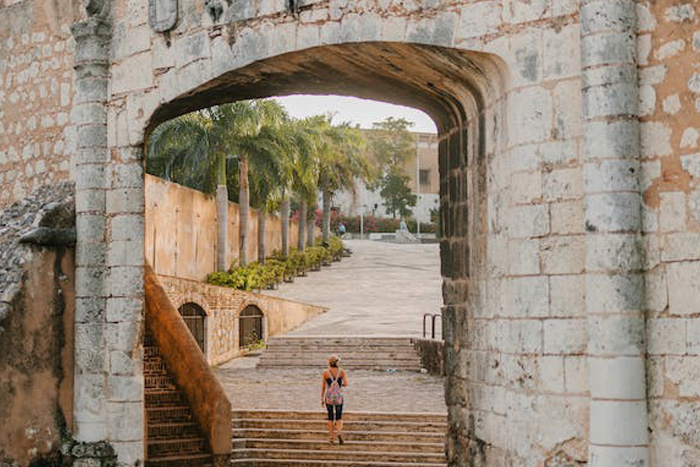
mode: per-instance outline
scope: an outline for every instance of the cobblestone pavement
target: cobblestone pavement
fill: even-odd
[[[255,369],[254,366],[258,359],[253,357],[246,357],[233,360],[215,369],[217,376],[224,386],[234,409],[321,410],[320,401],[320,387],[323,368],[315,369]],[[443,378],[412,372],[396,372],[390,373],[378,371],[356,370],[348,372],[348,386],[345,390],[346,399],[345,411],[416,412],[446,413]]]
[[[281,285],[279,289],[270,294],[290,299],[330,307],[328,312],[307,322],[289,334],[296,335],[400,335],[420,336],[422,330],[422,317],[424,313],[439,313],[442,304],[439,250],[437,244],[401,244],[373,241],[350,240],[345,243],[353,252],[352,256],[318,272],[312,272],[306,277],[296,279],[294,283]]]

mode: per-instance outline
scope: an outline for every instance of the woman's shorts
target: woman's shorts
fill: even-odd
[[[326,404],[326,406],[328,413],[328,420],[331,421],[341,420],[342,418],[343,404],[334,405]]]

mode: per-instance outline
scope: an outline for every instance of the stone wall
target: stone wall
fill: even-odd
[[[211,273],[216,271],[217,247],[217,215],[216,200],[211,196],[146,174],[145,255],[157,274],[202,281]],[[229,266],[235,264],[239,254],[239,206],[235,203],[228,203],[227,253]],[[277,215],[268,215],[266,227],[266,248],[268,256],[281,249],[281,218]],[[248,255],[249,260],[256,261],[258,257],[258,211],[251,209],[248,225],[250,229]],[[296,246],[298,235],[298,224],[290,221],[290,246]]]
[[[72,423],[74,315],[75,301],[74,250],[70,247],[47,247],[19,243],[20,237],[38,226],[72,227],[72,190],[69,184],[45,187],[0,213],[0,356],[0,420],[0,464],[16,462],[20,465],[61,465],[61,444],[69,438]]]
[[[162,276],[158,276],[161,283],[176,309],[186,303],[195,303],[202,307],[206,313],[205,324],[207,338],[206,351],[207,359],[211,365],[219,365],[240,354],[239,341],[239,314],[249,305],[256,305],[264,314],[263,336],[265,340],[269,337],[289,331],[297,327],[307,320],[328,310],[326,308],[283,299],[276,297],[215,286],[187,279]]]
[[[0,208],[23,198],[39,186],[51,181],[56,182],[69,179],[71,147],[70,137],[64,133],[69,123],[73,92],[73,64],[74,42],[68,27],[81,16],[78,0],[64,0],[59,2],[48,0],[0,0],[0,188]]]
[[[645,307],[647,312],[647,372],[652,465],[664,465],[667,461],[688,467],[700,463],[700,285],[700,156],[698,146],[700,135],[700,75],[694,65],[700,56],[700,8],[696,2],[661,0],[639,3],[637,46],[639,53],[641,150],[642,164],[643,215],[646,279]]]

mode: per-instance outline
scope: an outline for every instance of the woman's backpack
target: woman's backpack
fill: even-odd
[[[331,372],[329,371],[331,382],[328,386],[326,390],[325,397],[325,403],[328,405],[339,405],[343,403],[342,389],[339,383],[340,374],[339,370],[338,375],[334,378]]]

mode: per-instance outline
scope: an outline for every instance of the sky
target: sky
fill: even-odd
[[[414,126],[409,130],[419,132],[438,133],[435,125],[428,115],[416,109],[370,100],[341,96],[328,95],[324,96],[312,95],[295,95],[274,98],[286,107],[291,116],[299,118],[331,112],[335,114],[334,121],[339,122],[344,122],[348,121],[358,125],[362,128],[371,128],[373,122],[381,121],[390,116],[397,118],[404,118],[414,123]]]

